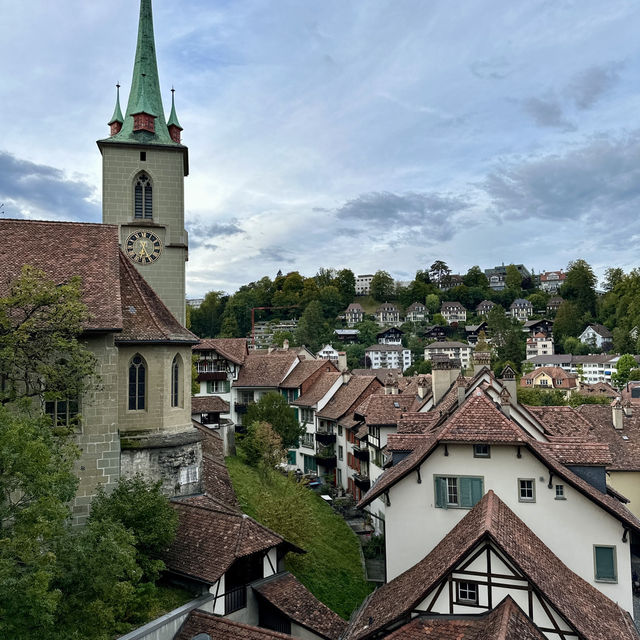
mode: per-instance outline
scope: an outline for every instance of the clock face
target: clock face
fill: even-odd
[[[125,249],[128,256],[131,260],[139,264],[150,264],[156,261],[160,257],[162,250],[162,244],[158,236],[151,232],[147,231],[136,231],[128,236],[125,245]]]

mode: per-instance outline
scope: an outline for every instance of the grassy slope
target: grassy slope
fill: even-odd
[[[286,567],[321,601],[344,618],[348,618],[352,612],[373,589],[364,578],[356,536],[346,524],[318,495],[284,476],[275,472],[267,482],[255,469],[245,466],[238,458],[227,458],[227,465],[239,502],[246,513],[282,535],[307,551],[305,555],[289,554]]]

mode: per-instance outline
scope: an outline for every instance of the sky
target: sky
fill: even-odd
[[[296,270],[309,277],[321,267],[350,268],[357,274],[385,270],[404,281],[439,259],[463,274],[469,267],[521,263],[537,272],[565,268],[571,259],[585,258],[600,277],[610,265],[630,269],[640,266],[640,3],[627,0],[458,0],[153,0],[154,22],[161,87],[168,116],[172,85],[176,90],[176,107],[190,155],[190,176],[185,180],[186,220],[190,244],[187,278],[187,297],[200,297],[212,289],[230,292],[265,275]],[[94,141],[107,136],[118,80],[126,104],[133,66],[139,5],[137,0],[0,0],[0,77],[2,81],[0,152],[0,216],[99,222],[101,218],[101,156]]]

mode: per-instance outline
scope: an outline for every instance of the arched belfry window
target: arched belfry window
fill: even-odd
[[[137,176],[134,189],[134,217],[138,219],[153,219],[153,208],[152,185],[150,178],[146,173],[142,173]]]
[[[132,359],[129,368],[128,410],[145,410],[146,385],[146,363],[140,354],[136,354]]]
[[[180,360],[178,355],[176,355],[173,360],[171,371],[171,407],[180,407]]]

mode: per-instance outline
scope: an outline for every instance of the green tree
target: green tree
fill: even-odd
[[[566,337],[570,336],[574,337],[578,336],[583,329],[583,325],[579,308],[573,302],[565,301],[559,306],[554,322],[554,336],[557,343],[562,343]]]
[[[432,364],[430,360],[419,360],[404,371],[403,376],[408,377],[416,375],[429,374],[432,372]]]
[[[638,364],[632,354],[623,354],[618,360],[616,364],[616,372],[612,374],[612,384],[618,388],[622,388],[630,379],[630,374],[633,369],[637,368]]]
[[[225,311],[223,315],[218,337],[225,338],[233,338],[242,337],[240,328],[235,314],[234,313],[231,304]]]
[[[341,269],[336,275],[335,284],[338,288],[343,301],[343,305],[347,306],[355,298],[355,287],[356,279],[352,270],[348,269]]]
[[[584,259],[578,259],[569,263],[565,281],[559,291],[559,295],[564,299],[575,304],[581,316],[588,315],[595,317],[596,309],[596,297],[595,288],[597,280],[590,265]]]
[[[262,471],[264,476],[268,477],[268,471],[277,468],[279,464],[283,461],[286,455],[286,451],[282,443],[282,439],[279,435],[268,422],[259,421],[251,423],[248,428],[247,432],[239,442],[238,447],[240,455],[247,465],[256,467]]]
[[[222,291],[210,291],[205,297],[203,301],[198,308],[191,308],[190,315],[191,329],[198,337],[205,338],[212,338],[218,336],[228,298]]]
[[[316,284],[319,289],[326,286],[333,286],[336,275],[335,269],[331,268],[320,268],[314,277]]]
[[[42,271],[25,266],[17,279],[10,284],[7,295],[0,299],[0,394],[0,403],[5,404],[23,398],[54,400],[78,399],[92,383],[96,362],[92,353],[78,340],[88,319],[86,307],[81,300],[81,278],[75,277],[65,284],[58,284],[48,279]]]
[[[381,328],[372,320],[364,320],[363,322],[357,324],[353,327],[359,331],[358,339],[360,344],[367,346],[377,343],[377,335]]]
[[[429,274],[432,281],[436,283],[441,288],[448,285],[448,281],[451,273],[451,270],[445,262],[437,259],[431,266],[429,270]]]
[[[364,368],[365,352],[365,344],[350,344],[345,346],[344,350],[345,350],[347,357],[347,365],[350,370],[361,368]]]
[[[343,300],[339,290],[336,286],[330,285],[321,288],[318,295],[318,298],[322,306],[324,317],[333,321],[344,308]]]
[[[467,287],[472,288],[476,287],[484,290],[488,289],[488,281],[485,275],[478,265],[471,267],[467,272],[463,278],[463,282]]]
[[[614,290],[616,286],[622,282],[625,276],[623,269],[617,267],[613,267],[605,270],[605,277],[603,283],[603,287],[606,292],[610,292]]]
[[[395,283],[393,278],[388,272],[379,270],[374,275],[371,281],[370,288],[371,294],[374,299],[379,302],[385,302],[395,298]]]
[[[425,300],[425,304],[431,315],[438,313],[439,309],[440,309],[441,305],[440,297],[437,295],[432,293],[427,295]]]
[[[258,402],[249,405],[244,422],[248,425],[260,422],[267,422],[281,438],[283,447],[287,449],[296,447],[300,438],[305,431],[296,418],[294,410],[288,405],[286,399],[280,394],[276,392],[269,392],[261,397]]]
[[[516,266],[511,264],[506,267],[505,284],[506,288],[512,291],[519,292],[522,288],[522,277]]]
[[[313,300],[307,306],[301,316],[296,331],[296,339],[298,344],[304,345],[315,352],[321,348],[321,344],[327,333],[324,321],[324,317],[321,303],[317,300]]]
[[[290,346],[297,346],[295,336],[292,332],[287,330],[288,331],[277,331],[273,333],[272,339],[272,343],[278,347],[282,347],[285,340],[288,340]]]

